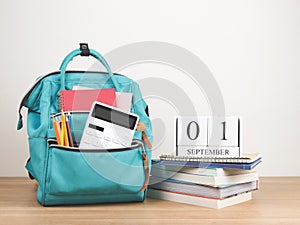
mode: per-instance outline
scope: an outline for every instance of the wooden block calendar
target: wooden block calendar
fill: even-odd
[[[241,138],[241,119],[238,117],[214,117],[203,116],[199,117],[180,117],[176,118],[176,155],[179,156],[202,157],[217,157],[223,158],[242,157]]]

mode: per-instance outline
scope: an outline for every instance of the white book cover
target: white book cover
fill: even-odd
[[[191,195],[182,194],[171,192],[159,190],[149,189],[148,192],[147,196],[150,198],[160,199],[182,203],[194,205],[211,208],[218,209],[230,206],[248,201],[252,199],[252,193],[250,192],[244,193],[234,196],[222,199],[207,198]]]
[[[152,167],[153,168],[170,171],[177,172],[187,173],[199,175],[214,176],[222,176],[235,175],[249,173],[257,171],[255,169],[249,170],[230,169],[222,168],[206,168],[194,167],[176,166],[172,166],[156,164],[153,164]]]

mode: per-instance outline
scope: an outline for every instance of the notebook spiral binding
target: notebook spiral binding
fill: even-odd
[[[59,96],[58,97],[58,106],[60,107],[58,107],[61,112],[64,108],[64,101],[63,92],[60,92]]]
[[[160,160],[172,161],[176,161],[195,162],[214,163],[250,163],[260,158],[262,156],[258,153],[253,153],[251,154],[245,154],[241,157],[229,158],[223,158],[205,157],[207,158],[188,156],[177,156],[165,154],[163,154],[160,156]]]

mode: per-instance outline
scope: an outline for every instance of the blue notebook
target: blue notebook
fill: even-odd
[[[211,162],[213,163],[205,162],[188,161],[162,160],[153,160],[153,164],[156,164],[170,166],[180,166],[202,168],[224,168],[233,169],[250,170],[257,166],[262,160],[263,159],[259,158],[258,159],[250,163],[219,163]]]

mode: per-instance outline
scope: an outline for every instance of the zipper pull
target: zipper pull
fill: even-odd
[[[143,139],[144,140],[146,144],[149,149],[152,149],[152,146],[145,132],[146,131],[142,131],[142,135]]]
[[[149,163],[147,154],[145,153],[142,154],[143,164],[145,176],[145,180],[143,185],[139,191],[139,192],[143,192],[147,187],[149,183],[150,177]]]

